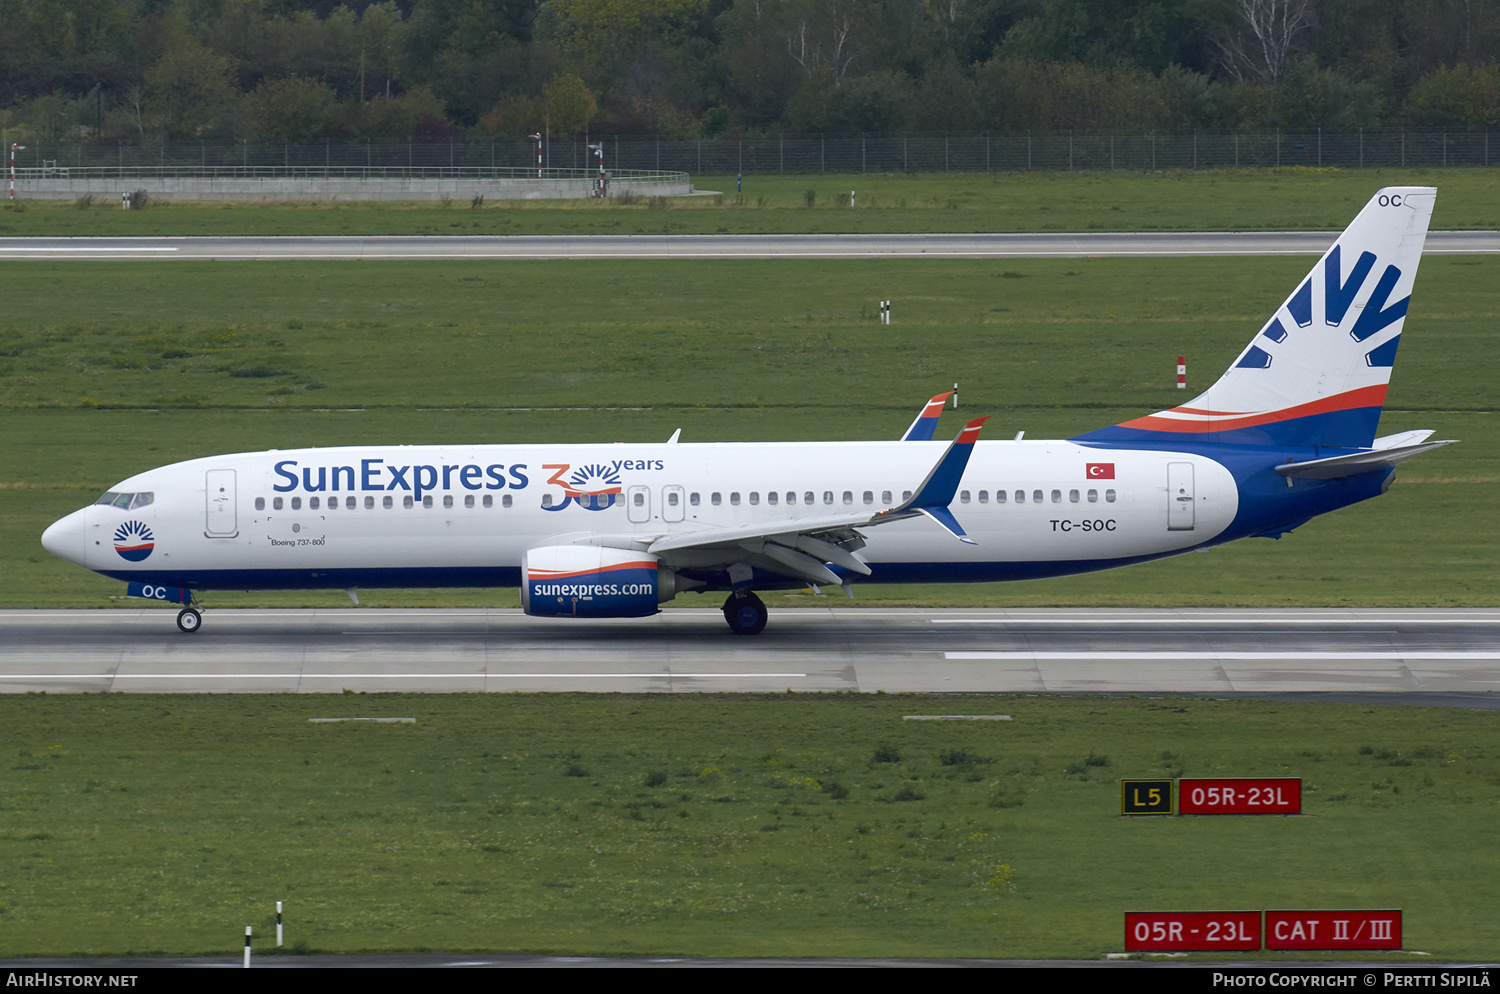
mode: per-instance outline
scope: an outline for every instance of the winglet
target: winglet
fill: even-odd
[[[928,441],[933,438],[939,417],[953,392],[949,391],[934,396],[930,399],[902,437],[900,441]]]
[[[887,513],[897,513],[910,510],[920,511],[935,508],[945,508],[952,502],[984,422],[988,420],[988,416],[968,422],[914,494],[912,498]]]
[[[978,545],[975,541],[968,537],[951,512],[947,507],[926,507],[918,509],[922,514],[938,524],[963,543],[971,545]]]

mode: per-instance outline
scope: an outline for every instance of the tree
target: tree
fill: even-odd
[[[1225,37],[1220,43],[1224,68],[1235,78],[1241,80],[1257,80],[1275,85],[1281,81],[1298,38],[1313,23],[1311,0],[1235,0],[1237,11],[1243,23],[1241,30]]]
[[[597,104],[594,96],[580,77],[572,73],[565,73],[557,76],[543,88],[547,117],[547,127],[554,133],[571,134],[582,130],[597,113]]]
[[[323,132],[334,114],[335,95],[327,85],[306,77],[292,77],[265,81],[245,98],[249,121],[249,137],[297,143],[307,141]]]
[[[237,94],[230,80],[230,60],[208,50],[194,37],[186,36],[176,42],[146,72],[147,105],[160,115],[168,132],[178,136],[196,136],[210,129],[217,118]]]

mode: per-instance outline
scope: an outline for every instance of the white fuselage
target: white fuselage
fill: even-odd
[[[367,446],[242,453],[199,459],[145,472],[123,481],[111,492],[152,494],[150,503],[136,508],[94,505],[56,523],[47,544],[77,551],[58,554],[110,576],[203,589],[516,585],[527,549],[576,542],[643,548],[659,536],[784,520],[792,531],[805,520],[873,513],[900,503],[923,479],[947,446],[942,442]],[[930,520],[919,517],[862,530],[872,582],[1017,579],[1101,568],[1179,552],[1210,542],[1234,520],[1240,502],[1236,484],[1226,467],[1204,455],[1143,450],[1100,450],[1062,441],[978,441],[949,509],[976,544],[962,544]],[[146,529],[154,545],[140,561],[126,561],[115,536],[131,520]],[[136,527],[121,547],[142,548]]]

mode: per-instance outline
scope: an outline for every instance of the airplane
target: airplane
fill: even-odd
[[[683,444],[679,430],[664,444],[361,446],[242,453],[195,459],[139,473],[46,529],[41,542],[56,556],[127,584],[130,595],[183,605],[176,620],[183,633],[200,630],[202,590],[344,589],[357,605],[359,588],[519,587],[523,611],[538,617],[624,618],[654,615],[680,591],[724,591],[724,617],[734,634],[757,635],[768,621],[759,591],[854,584],[1020,580],[1095,571],[1168,557],[1252,536],[1279,537],[1321,514],[1377,496],[1390,486],[1397,464],[1446,444],[1422,430],[1375,437],[1436,193],[1432,187],[1391,187],[1375,195],[1212,387],[1186,404],[1063,440],[978,441],[984,418],[969,421],[952,442],[930,441],[947,393],[934,397],[899,441]]]

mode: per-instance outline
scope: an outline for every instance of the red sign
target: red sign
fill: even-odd
[[[1178,811],[1184,815],[1239,814],[1275,814],[1288,815],[1301,813],[1301,778],[1267,778],[1263,779],[1183,779],[1179,780]]]
[[[1378,911],[1266,911],[1266,950],[1396,950],[1402,947],[1402,912],[1398,910]]]
[[[1086,476],[1090,479],[1115,479],[1115,463],[1086,463]]]
[[[1125,951],[1130,952],[1175,951],[1252,951],[1261,949],[1261,912],[1126,912],[1125,917]]]

